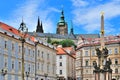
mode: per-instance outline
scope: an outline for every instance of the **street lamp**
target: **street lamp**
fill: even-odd
[[[1,72],[1,73],[3,77],[4,78],[7,73],[7,70],[6,69],[2,69]],[[3,80],[4,80],[4,79],[3,78]]]
[[[39,42],[40,41],[34,40],[35,48],[35,80],[38,80],[37,73],[37,46]],[[36,33],[34,31],[34,36],[36,39]]]
[[[45,80],[47,80],[48,73],[47,75],[45,72],[44,77],[45,75]]]
[[[27,79],[25,80],[28,80],[29,74],[29,72],[26,72],[26,77]]]
[[[22,80],[24,80],[24,45],[26,34],[27,36],[28,28],[27,29],[26,25],[23,21],[22,19],[22,23],[21,23],[19,28],[18,31],[19,32],[20,32],[21,39],[20,37],[20,39],[22,43]]]

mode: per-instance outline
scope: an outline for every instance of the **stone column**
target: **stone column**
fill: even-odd
[[[99,72],[95,72],[95,80],[100,80],[100,73]]]
[[[112,72],[108,72],[108,80],[112,80]]]

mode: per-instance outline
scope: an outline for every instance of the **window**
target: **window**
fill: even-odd
[[[112,54],[112,50],[110,48],[108,52],[110,54]]]
[[[21,46],[19,46],[19,54],[21,51]]]
[[[4,66],[7,67],[7,59],[5,58],[4,62]]]
[[[49,60],[49,52],[47,55],[47,59]]]
[[[30,49],[28,49],[28,54],[30,57]]]
[[[119,49],[115,48],[115,54],[118,54],[118,50]]]
[[[12,43],[12,50],[14,50],[14,43]]]
[[[117,66],[118,62],[118,59],[115,59],[115,63]]]
[[[85,66],[88,66],[88,60],[85,61]]]
[[[47,65],[47,72],[49,72],[49,65]]]
[[[34,56],[34,49],[33,51],[33,58]]]
[[[32,65],[32,68],[34,72],[34,65]]]
[[[14,61],[12,61],[12,69],[14,69]]]
[[[88,56],[88,51],[85,51],[85,56]]]
[[[38,67],[38,71],[40,67],[39,64],[39,62],[38,65],[37,64]]]
[[[116,73],[118,73],[118,69],[116,67],[115,72]]]
[[[21,62],[18,63],[19,70],[21,70]]]
[[[5,41],[4,49],[5,48],[7,48],[7,41]]]
[[[38,49],[38,58],[40,55],[40,51]]]
[[[86,70],[86,73],[88,73],[88,70]]]
[[[62,70],[60,70],[60,74],[62,74]]]
[[[30,63],[28,66],[28,70],[30,73]]]
[[[95,51],[93,50],[92,52],[92,56],[94,56],[95,55]]]
[[[44,64],[42,62],[41,67],[41,71],[43,71],[43,68]]]
[[[60,62],[59,66],[62,66],[62,62]]]
[[[60,54],[59,59],[62,59],[62,55],[61,56]]]
[[[42,59],[43,57],[43,50],[42,52]]]

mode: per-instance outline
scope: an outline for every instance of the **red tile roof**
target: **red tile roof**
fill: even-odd
[[[57,50],[57,54],[66,54],[67,53],[63,48],[59,47],[55,50]]]
[[[77,50],[83,47],[94,46],[100,46],[101,42],[100,44],[100,39],[102,38],[96,38],[92,39],[86,38],[86,40],[85,38],[83,42],[82,40],[82,44],[78,44],[77,49],[76,47]],[[104,37],[104,41],[105,45],[113,44],[117,44],[120,43],[120,35],[116,35],[118,36],[108,36]]]
[[[19,35],[18,29],[17,31],[15,28],[14,28],[4,23],[0,22],[0,28],[1,28],[9,32],[11,32],[17,35]]]
[[[68,50],[72,51],[73,49],[73,47],[65,47],[62,49],[67,50]]]
[[[57,55],[63,55],[68,54],[75,58],[76,55],[73,47],[67,47],[61,48],[63,47],[59,47],[55,50],[57,50]],[[72,53],[68,53],[67,51],[68,50]]]
[[[16,29],[2,22],[0,22],[0,28],[2,28],[2,29],[12,33],[19,36],[22,36],[22,34]],[[33,42],[35,38],[34,37],[27,34],[26,37],[30,37],[30,38]]]

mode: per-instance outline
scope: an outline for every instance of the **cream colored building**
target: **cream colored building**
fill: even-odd
[[[76,53],[76,79],[79,80],[95,80],[95,77],[93,71],[94,69],[93,65],[93,61],[98,61],[97,58],[95,49],[98,48],[100,48],[100,38],[85,38],[81,37],[80,39],[79,37],[78,45]],[[112,78],[118,79],[116,78],[119,78],[120,80],[120,35],[116,36],[109,36],[105,37],[105,47],[107,47],[109,55],[108,58],[110,58],[112,62],[111,69],[113,70],[112,73]]]
[[[25,75],[24,79],[27,80],[35,80],[35,68],[36,68],[37,74],[36,73],[37,80],[56,80],[56,49],[52,46],[48,44],[44,43],[40,43],[42,42],[40,40],[35,50],[35,44],[34,42],[35,38],[31,36],[30,36],[28,37],[27,37],[25,42],[24,45],[24,77]],[[22,80],[21,72],[22,70],[22,42],[20,40],[20,33],[18,33],[17,29],[14,28],[4,23],[0,22],[0,60],[0,80]],[[27,72],[29,72],[29,76],[27,78],[26,73]],[[35,65],[35,56],[37,57],[36,60],[36,66]],[[6,71],[7,69],[7,72],[3,72]]]
[[[57,50],[56,62],[57,70],[56,68],[56,73],[58,77],[58,79],[56,80],[75,80],[76,76],[75,78],[75,63],[74,65],[75,61],[75,52],[73,48],[72,47],[68,47],[62,48],[63,47],[58,47]]]

